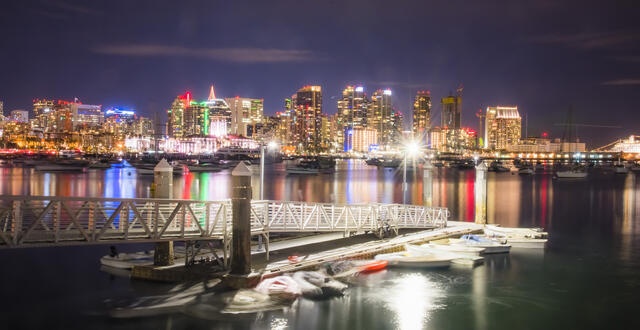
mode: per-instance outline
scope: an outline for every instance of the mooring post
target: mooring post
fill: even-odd
[[[433,188],[432,184],[433,170],[434,167],[428,158],[423,165],[423,203],[425,207],[433,207],[433,197],[432,199]]]
[[[173,183],[173,167],[163,158],[154,168],[154,198],[171,199],[172,197]],[[154,266],[166,266],[174,264],[173,241],[167,241],[165,242],[158,242],[155,245],[154,260]]]
[[[251,184],[252,171],[244,162],[240,162],[232,172],[232,242],[231,265],[230,274],[243,276],[251,274],[251,224],[250,220],[252,191]]]
[[[475,188],[475,223],[480,224],[487,224],[487,185],[486,181],[487,171],[487,167],[482,160],[476,167]]]

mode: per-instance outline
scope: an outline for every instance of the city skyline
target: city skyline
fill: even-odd
[[[332,4],[314,4],[313,13],[303,20],[292,13],[309,9],[310,4],[294,2],[260,3],[251,5],[252,20],[241,26],[231,25],[230,18],[246,12],[246,7],[236,4],[193,2],[186,4],[166,4],[167,14],[148,10],[151,2],[124,3],[42,2],[8,2],[2,2],[1,23],[5,45],[25,52],[2,52],[0,64],[9,78],[0,82],[0,99],[5,102],[5,109],[25,109],[34,96],[70,99],[78,97],[87,102],[134,107],[143,115],[150,117],[165,110],[172,96],[187,91],[206,97],[210,83],[216,84],[219,95],[265,98],[265,114],[273,114],[281,109],[282,99],[298,86],[321,85],[327,97],[324,113],[336,113],[336,101],[345,85],[364,84],[370,93],[381,87],[394,90],[394,107],[409,118],[416,90],[430,90],[436,101],[465,84],[462,126],[477,127],[475,112],[495,104],[517,105],[528,121],[529,133],[547,131],[560,137],[567,109],[573,104],[577,123],[621,126],[617,129],[582,128],[578,135],[595,145],[638,132],[627,123],[638,122],[640,101],[632,97],[640,87],[637,40],[640,36],[631,1],[607,5],[539,2],[492,5],[444,3],[406,3],[390,5],[385,2],[351,2],[343,8]],[[221,12],[229,13],[211,21],[210,15]],[[434,102],[433,113],[441,111],[439,102]],[[351,20],[340,20],[341,14],[350,14]],[[81,31],[73,30],[78,23],[86,27]],[[341,32],[346,34],[345,38],[335,39]],[[457,24],[447,24],[453,17]]]

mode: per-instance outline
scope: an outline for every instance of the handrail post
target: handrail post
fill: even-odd
[[[154,167],[154,183],[155,187],[154,194],[154,198],[171,198],[173,187],[173,168],[164,158]],[[164,241],[162,242],[157,242],[155,246],[154,261],[154,265],[159,266],[167,266],[173,264],[173,241]],[[157,235],[158,231],[159,201],[156,204],[156,211],[155,226],[156,239],[160,239]],[[179,203],[176,207],[180,207]],[[166,222],[163,226],[167,226]]]

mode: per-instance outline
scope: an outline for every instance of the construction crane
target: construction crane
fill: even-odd
[[[476,112],[475,116],[478,118],[479,122],[478,139],[478,141],[477,141],[479,148],[480,140],[480,135],[482,134],[483,130],[483,120],[486,116],[487,115],[483,113],[482,109],[480,109]]]

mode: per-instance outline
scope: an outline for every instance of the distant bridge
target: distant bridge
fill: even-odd
[[[201,201],[174,199],[53,197],[49,196],[0,196],[0,248],[16,248],[23,247],[131,243],[173,241],[197,241],[220,240],[227,251],[231,239],[232,215],[231,201]],[[414,228],[421,229],[445,227],[450,213],[447,208],[417,206],[413,205],[368,203],[364,204],[336,204],[257,200],[251,203],[252,235],[263,235],[268,241],[270,233],[333,232],[355,233],[370,232],[378,234],[389,230],[396,231],[401,228]]]

